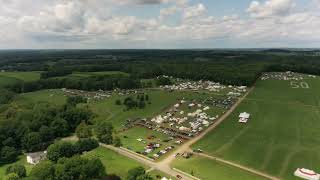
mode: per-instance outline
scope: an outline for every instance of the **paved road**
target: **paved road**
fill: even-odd
[[[170,166],[172,162],[175,158],[173,154],[186,152],[191,150],[190,147],[202,138],[208,133],[214,129],[228,117],[236,108],[247,96],[253,89],[253,87],[248,90],[246,94],[240,98],[235,104],[212,125],[200,134],[186,142],[173,151],[170,155],[160,162],[156,162],[149,160],[141,155],[135,153],[121,148],[117,148],[113,146],[102,144],[100,145],[117,152],[121,154],[137,161],[151,168],[151,169],[155,169],[163,172],[173,177],[180,175],[183,180],[193,180],[197,178],[191,176],[177,171],[171,168]],[[218,158],[214,157],[204,154],[199,154],[199,155],[230,165],[263,177],[273,180],[278,180],[278,178],[269,175],[241,165],[228,161]]]

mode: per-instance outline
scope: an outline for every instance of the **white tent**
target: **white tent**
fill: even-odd
[[[241,123],[247,123],[248,119],[249,121],[250,115],[250,114],[246,112],[242,112],[244,113],[240,113],[239,118],[240,118],[239,121]]]
[[[310,180],[320,180],[320,174],[318,174],[312,170],[307,169],[303,168],[298,168],[294,173],[295,176],[305,179]]]

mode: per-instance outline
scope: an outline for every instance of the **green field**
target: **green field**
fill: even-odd
[[[40,79],[40,72],[0,72],[0,76],[3,77],[13,78],[18,80],[27,81],[25,82],[35,81]]]
[[[38,91],[27,93],[20,94],[14,98],[10,104],[10,106],[14,107],[23,108],[31,108],[36,104],[43,103],[47,103],[57,105],[62,105],[65,103],[66,99],[61,90],[42,90]]]
[[[195,157],[195,156],[188,159],[182,158],[180,157],[176,159],[173,163],[173,167],[174,167],[185,172],[190,174],[203,180],[211,180],[215,179],[220,180],[264,180],[266,179],[244,171],[243,171],[235,167],[228,166],[228,165],[221,164],[215,161],[201,157]]]
[[[121,75],[128,76],[130,75],[124,72],[116,71],[104,71],[100,72],[74,72],[71,74],[63,77],[79,78],[88,77],[102,75]]]
[[[115,174],[119,176],[123,179],[125,179],[127,175],[127,172],[131,169],[140,166],[145,167],[147,170],[148,168],[135,161],[128,158],[117,153],[102,147],[98,147],[98,148],[92,151],[88,152],[85,156],[90,157],[99,157],[102,162],[105,165],[107,174]]]
[[[320,163],[320,108],[319,104],[320,96],[320,77],[315,79],[311,78],[306,78],[303,82],[308,82],[309,88],[292,88],[290,81],[269,80],[263,81],[258,81],[254,90],[237,108],[224,122],[200,141],[194,145],[194,148],[201,148],[207,153],[216,156],[244,165],[248,166],[285,179],[295,179],[293,173],[296,168],[308,168],[320,172],[319,161]],[[247,112],[251,113],[251,118],[247,124],[238,124],[238,116],[240,112]]]

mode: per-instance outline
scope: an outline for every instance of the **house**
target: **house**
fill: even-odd
[[[305,179],[310,180],[320,180],[320,174],[318,174],[312,170],[307,169],[303,168],[298,168],[294,173],[295,176]]]
[[[45,159],[47,154],[47,151],[43,151],[45,152],[41,152],[29,153],[27,155],[27,162],[30,164],[34,165],[38,164],[41,160]]]
[[[246,112],[242,112],[244,113],[240,113],[239,118],[240,118],[239,121],[241,123],[247,123],[248,119],[249,121],[250,115],[250,114]]]

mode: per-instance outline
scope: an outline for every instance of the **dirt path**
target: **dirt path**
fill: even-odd
[[[268,179],[275,180],[280,180],[279,178],[269,175],[257,170],[241,165],[237,164],[238,163],[234,163],[230,161],[229,161],[216,157],[211,156],[206,154],[200,153],[198,153],[198,155],[203,157],[217,161],[231,166],[236,167],[242,170],[258,175],[264,177]]]

